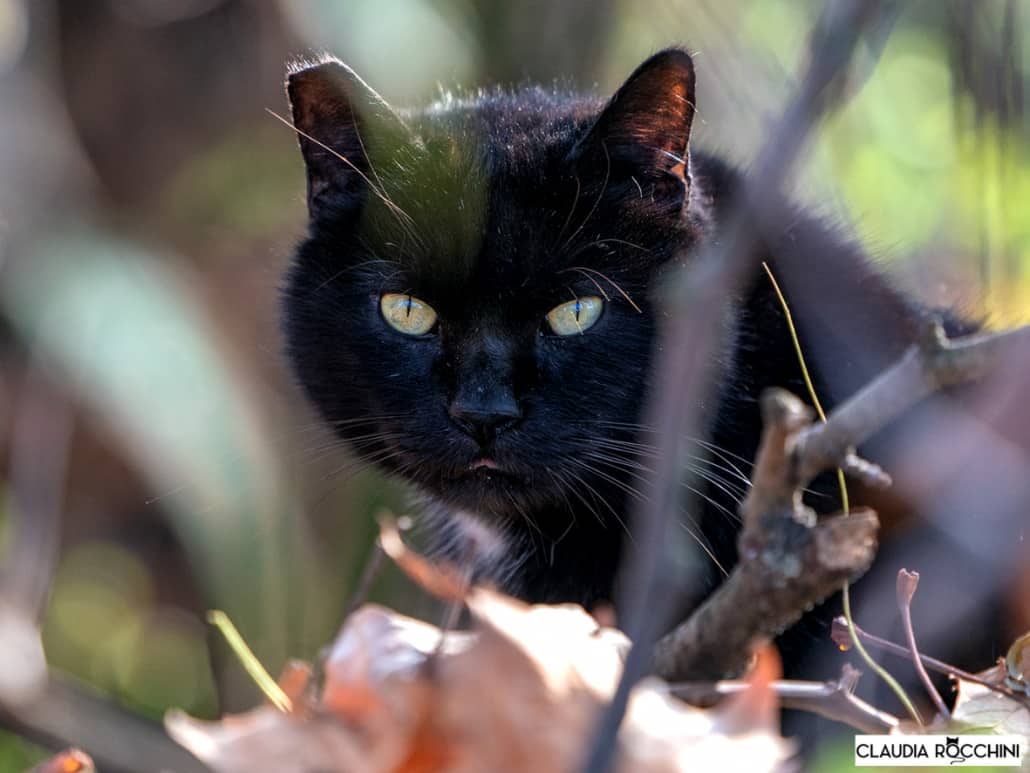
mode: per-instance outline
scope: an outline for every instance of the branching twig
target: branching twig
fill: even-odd
[[[921,343],[910,348],[900,360],[860,391],[836,408],[825,424],[813,426],[800,438],[795,453],[799,460],[797,477],[809,480],[819,471],[841,465],[853,449],[934,391],[979,379],[1005,356],[1016,352],[1020,346],[1030,345],[1030,328],[1026,327],[1004,332],[980,334],[949,341],[938,322],[928,324]]]
[[[918,653],[921,663],[926,667],[936,672],[983,686],[1030,707],[1030,697],[1003,684],[992,682],[976,674],[964,670],[924,654]],[[855,631],[865,644],[870,645],[888,653],[907,659],[912,658],[912,651],[906,647],[874,635],[855,625]],[[841,648],[848,649],[854,644],[844,618],[839,617],[834,619],[831,629],[831,639]]]
[[[846,579],[862,574],[873,557],[876,522],[872,512],[857,512],[847,519],[828,518],[815,525],[815,514],[801,503],[801,491],[818,474],[851,461],[851,469],[858,469],[852,449],[934,390],[979,378],[992,364],[1030,342],[1030,327],[949,341],[935,324],[920,344],[909,349],[897,363],[835,410],[824,424],[811,425],[811,411],[796,398],[781,390],[772,390],[763,397],[764,433],[749,493],[741,507],[745,525],[740,537],[741,560],[726,582],[688,620],[660,641],[656,649],[656,671],[667,679],[715,679],[738,673],[747,661],[753,641],[776,634],[800,618],[804,610],[826,598]]]
[[[655,648],[655,665],[659,675],[672,680],[717,679],[739,673],[746,663],[756,639],[775,635],[797,621],[805,610],[827,597],[844,582],[865,572],[875,556],[877,520],[872,510],[856,510],[848,518],[829,518],[817,523],[814,512],[800,502],[800,488],[789,489],[781,484],[784,477],[792,477],[796,463],[789,449],[811,419],[811,411],[793,396],[779,389],[763,395],[762,406],[766,429],[756,462],[752,490],[742,508],[745,523],[740,537],[740,561],[726,581],[686,622],[662,639]]]
[[[878,734],[888,733],[900,725],[897,717],[879,710],[857,697],[853,692],[859,672],[846,665],[842,678],[835,682],[825,682],[782,680],[771,682],[770,687],[778,697],[782,707],[810,712],[847,725],[865,733]],[[689,702],[705,704],[746,690],[750,684],[746,681],[726,680],[713,683],[680,683],[670,685],[670,693]]]

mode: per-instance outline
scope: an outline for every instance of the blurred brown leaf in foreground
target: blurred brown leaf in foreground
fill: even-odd
[[[471,632],[448,632],[375,605],[365,605],[348,619],[326,658],[324,687],[319,697],[304,697],[293,668],[287,681],[294,708],[286,714],[267,706],[217,722],[202,722],[176,712],[165,719],[170,735],[218,772],[274,770],[290,773],[318,771],[403,771],[407,773],[540,770],[574,771],[582,764],[599,712],[616,690],[628,641],[620,631],[602,626],[578,606],[530,606],[485,588],[473,588],[465,598],[472,620]],[[616,770],[654,773],[725,768],[759,771],[784,769],[793,749],[778,733],[778,702],[768,686],[779,670],[772,651],[760,655],[749,689],[713,709],[694,708],[670,696],[665,683],[649,678],[634,688],[620,734]]]

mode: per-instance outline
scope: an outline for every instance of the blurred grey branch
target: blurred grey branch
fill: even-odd
[[[73,414],[64,397],[55,393],[36,365],[29,367],[23,379],[13,431],[9,481],[8,509],[12,516],[13,540],[0,564],[3,594],[33,620],[42,614],[47,598],[51,576],[56,562],[65,473],[73,426]]]
[[[87,692],[59,674],[48,671],[37,624],[45,609],[58,554],[66,468],[74,427],[74,413],[65,396],[53,387],[38,363],[29,367],[23,380],[12,439],[9,508],[13,536],[0,565],[0,650],[5,654],[0,676],[0,727],[8,728],[46,745],[88,747],[102,770],[131,772],[168,770],[199,773],[206,769],[176,745],[156,725]]]
[[[11,539],[0,559],[0,651],[4,652],[4,667],[0,672],[0,706],[15,706],[34,697],[46,684],[46,663],[38,625],[46,605],[59,547],[60,523],[66,469],[73,426],[72,412],[66,401],[43,377],[39,363],[29,365],[21,384],[12,435],[7,511],[10,515]]]
[[[788,680],[771,682],[770,689],[776,694],[784,708],[806,711],[846,724],[865,733],[889,733],[900,724],[897,718],[870,705],[856,696],[853,692],[861,673],[846,664],[839,680],[822,682]],[[687,682],[670,685],[670,693],[691,703],[708,703],[742,692],[750,686],[746,681],[725,680],[712,683],[704,682]]]
[[[886,1],[834,0],[825,5],[811,36],[807,66],[795,95],[769,137],[725,231],[730,237],[690,260],[693,266],[681,281],[675,302],[668,304],[671,316],[662,334],[659,350],[665,353],[658,363],[646,424],[658,428],[655,468],[646,482],[646,494],[633,520],[634,537],[625,560],[622,597],[619,606],[624,619],[623,627],[633,642],[618,690],[601,719],[585,771],[603,773],[609,769],[616,736],[632,686],[649,668],[654,643],[674,592],[662,586],[672,574],[664,558],[673,513],[677,510],[680,493],[680,453],[683,436],[703,436],[703,418],[698,407],[704,404],[711,382],[711,367],[726,300],[758,261],[757,248],[783,184],[803,146],[821,119],[855,89],[853,81],[845,89],[845,76],[859,41],[872,30],[881,41],[898,4]]]
[[[99,770],[109,773],[158,773],[165,770],[180,773],[204,773],[209,769],[170,739],[161,727],[84,689],[68,678],[51,671],[46,688],[32,700],[18,707],[17,714],[0,707],[0,723],[41,744],[58,748],[73,746],[88,748]]]

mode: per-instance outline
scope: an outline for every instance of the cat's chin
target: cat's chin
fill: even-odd
[[[477,513],[486,518],[497,517],[510,518],[542,505],[541,489],[529,479],[489,459],[477,459],[462,470],[450,475],[442,476],[432,487],[436,497],[452,506]]]

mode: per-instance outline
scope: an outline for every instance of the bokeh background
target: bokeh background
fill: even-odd
[[[792,87],[819,4],[805,0],[520,0],[0,0],[0,583],[0,595],[40,612],[44,647],[52,667],[129,712],[158,720],[171,705],[207,717],[257,700],[249,680],[204,622],[204,609],[225,609],[272,673],[290,656],[311,658],[333,634],[370,546],[378,511],[404,512],[404,492],[350,460],[303,405],[284,366],[275,316],[279,277],[304,226],[304,174],[292,132],[267,112],[288,113],[282,86],[286,62],[324,49],[346,60],[389,101],[402,106],[431,102],[442,90],[534,81],[609,94],[644,56],[679,42],[697,53],[699,115],[694,141],[745,165],[752,159]],[[931,302],[956,304],[1001,326],[1030,318],[1030,125],[1026,120],[1030,6],[1015,0],[905,3],[867,85],[819,133],[797,175],[796,195],[828,215],[850,224],[897,281]],[[45,737],[0,712],[0,771],[20,770],[43,756]],[[389,570],[373,586],[373,598],[418,614],[431,606]],[[1010,630],[1030,627],[1030,572],[1003,609]],[[866,48],[855,64],[869,67],[875,53]]]

